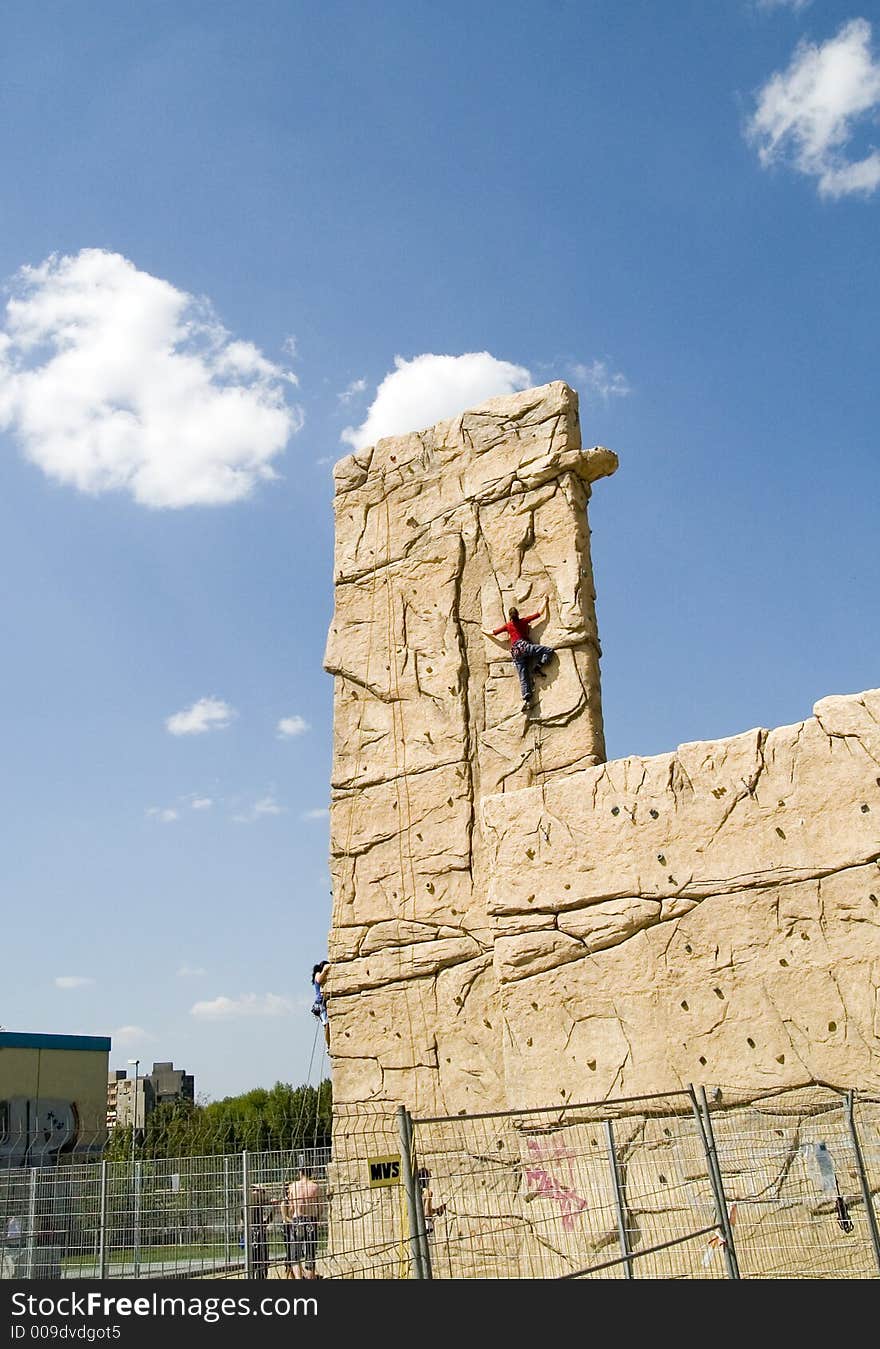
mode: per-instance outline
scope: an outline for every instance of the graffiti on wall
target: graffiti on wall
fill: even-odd
[[[574,1228],[576,1218],[589,1207],[589,1203],[575,1188],[574,1154],[559,1139],[549,1142],[533,1138],[526,1138],[526,1145],[530,1155],[528,1164],[525,1169],[525,1177],[530,1195],[546,1196],[557,1206],[561,1215],[563,1229],[568,1231]]]
[[[17,1097],[0,1101],[0,1167],[37,1166],[50,1165],[57,1161],[60,1152],[73,1150],[79,1135],[79,1120],[76,1104],[66,1100]]]

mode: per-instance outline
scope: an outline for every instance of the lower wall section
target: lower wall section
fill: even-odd
[[[823,699],[806,722],[770,731],[754,730],[726,740],[682,745],[673,755],[621,760],[550,779],[545,785],[487,798],[482,804],[482,826],[488,849],[494,966],[500,990],[501,1034],[507,1106],[673,1090],[692,1080],[707,1081],[733,1099],[749,1099],[759,1092],[818,1083],[880,1089],[878,989],[880,974],[880,689],[858,695]]]
[[[880,1173],[880,1103],[814,1087],[759,1096],[750,1104],[731,1105],[704,1090],[475,1116],[413,1120],[413,1169],[421,1173],[425,1212],[412,1226],[405,1184],[394,1179],[394,1161],[403,1155],[392,1112],[342,1110],[334,1128],[333,1161],[329,1169],[328,1246],[320,1270],[326,1278],[425,1278],[425,1260],[433,1278],[868,1278],[880,1275],[875,1212]]]

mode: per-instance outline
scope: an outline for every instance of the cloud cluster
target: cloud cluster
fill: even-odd
[[[231,818],[237,823],[250,823],[262,818],[276,816],[285,813],[286,808],[277,802],[271,791],[256,801],[249,811],[236,814]]]
[[[183,806],[150,806],[145,811],[146,817],[162,824],[177,823],[181,818],[181,809],[188,806],[191,810],[203,813],[212,809],[216,804],[223,805],[223,801],[215,802],[214,798],[196,797],[177,798],[183,802]],[[237,824],[250,824],[262,819],[276,817],[286,814],[289,809],[277,801],[274,791],[270,790],[250,805],[229,817]],[[300,818],[316,818],[328,815],[326,808],[308,812]]]
[[[271,793],[256,802],[253,809],[256,816],[271,815],[278,815],[284,812],[285,808],[278,804]]]
[[[310,729],[309,723],[299,714],[294,715],[280,719],[277,725],[276,731],[279,739],[288,739],[297,737]]]
[[[781,8],[787,8],[796,12],[806,8],[812,3],[812,0],[757,0],[757,5],[759,9],[766,10],[771,10]]]
[[[293,1004],[290,999],[271,993],[260,995],[253,993],[246,993],[234,998],[222,995],[210,1000],[196,1002],[190,1010],[192,1016],[205,1020],[217,1020],[247,1017],[275,1017],[288,1014],[293,1010]]]
[[[70,975],[64,976],[57,976],[54,981],[55,985],[60,989],[67,990],[73,990],[95,984],[95,980],[91,977]]]
[[[344,390],[337,394],[338,400],[343,403],[347,403],[367,390],[367,382],[365,378],[361,377],[351,382]]]
[[[861,17],[846,23],[835,36],[822,45],[800,42],[787,69],[774,74],[757,95],[757,107],[747,127],[748,136],[757,146],[761,164],[788,163],[800,173],[818,180],[819,195],[830,198],[873,193],[880,184],[880,153],[875,149],[857,159],[847,154],[858,125],[880,109],[880,62],[874,60],[871,50],[871,25]]]
[[[132,1047],[140,1043],[152,1041],[155,1037],[139,1025],[128,1024],[117,1028],[111,1032],[111,1039],[114,1046],[125,1047]]]
[[[142,270],[120,254],[86,248],[74,256],[52,256],[38,266],[22,268],[15,278],[0,334],[0,428],[10,429],[27,457],[49,477],[93,495],[122,490],[147,507],[162,508],[228,503],[247,497],[258,481],[276,477],[272,463],[302,424],[302,410],[286,402],[286,389],[296,378],[264,357],[254,344],[233,338],[207,303]]]
[[[170,734],[178,736],[203,734],[209,731],[226,728],[237,715],[236,710],[223,700],[213,697],[206,697],[198,700],[190,707],[167,717],[165,725]]]
[[[145,812],[146,816],[164,824],[176,822],[181,818],[180,810],[187,807],[198,812],[204,812],[212,809],[214,803],[213,798],[199,796],[191,794],[187,797],[177,798],[182,807],[174,806],[165,807],[155,806],[148,807]]]
[[[408,360],[395,356],[395,370],[388,373],[379,385],[364,422],[358,427],[347,427],[340,438],[355,449],[375,444],[380,438],[424,429],[441,420],[450,418],[493,397],[506,395],[529,387],[533,380],[527,369],[496,358],[485,351],[467,353],[457,356],[424,353]]]
[[[179,818],[179,813],[175,808],[169,807],[160,807],[155,806],[147,808],[145,813],[150,818],[155,819],[161,823],[166,824],[176,822]]]
[[[586,393],[594,395],[606,402],[611,398],[629,395],[632,390],[624,373],[610,371],[605,361],[595,360],[589,365],[577,362],[571,366],[571,373],[574,380]]]

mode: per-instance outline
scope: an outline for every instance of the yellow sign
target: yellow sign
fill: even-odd
[[[400,1185],[400,1159],[399,1155],[386,1156],[368,1159],[369,1173],[369,1183],[371,1188],[386,1186]]]

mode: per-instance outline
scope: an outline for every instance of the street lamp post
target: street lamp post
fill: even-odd
[[[128,1063],[135,1066],[134,1085],[134,1091],[132,1109],[132,1156],[133,1162],[135,1157],[136,1137],[138,1111],[139,1059],[129,1059]]]
[[[134,1086],[134,1096],[132,1118],[132,1187],[133,1213],[133,1274],[136,1279],[140,1275],[140,1177],[139,1168],[136,1157],[138,1113],[139,1059],[131,1059],[127,1061],[135,1067]]]

